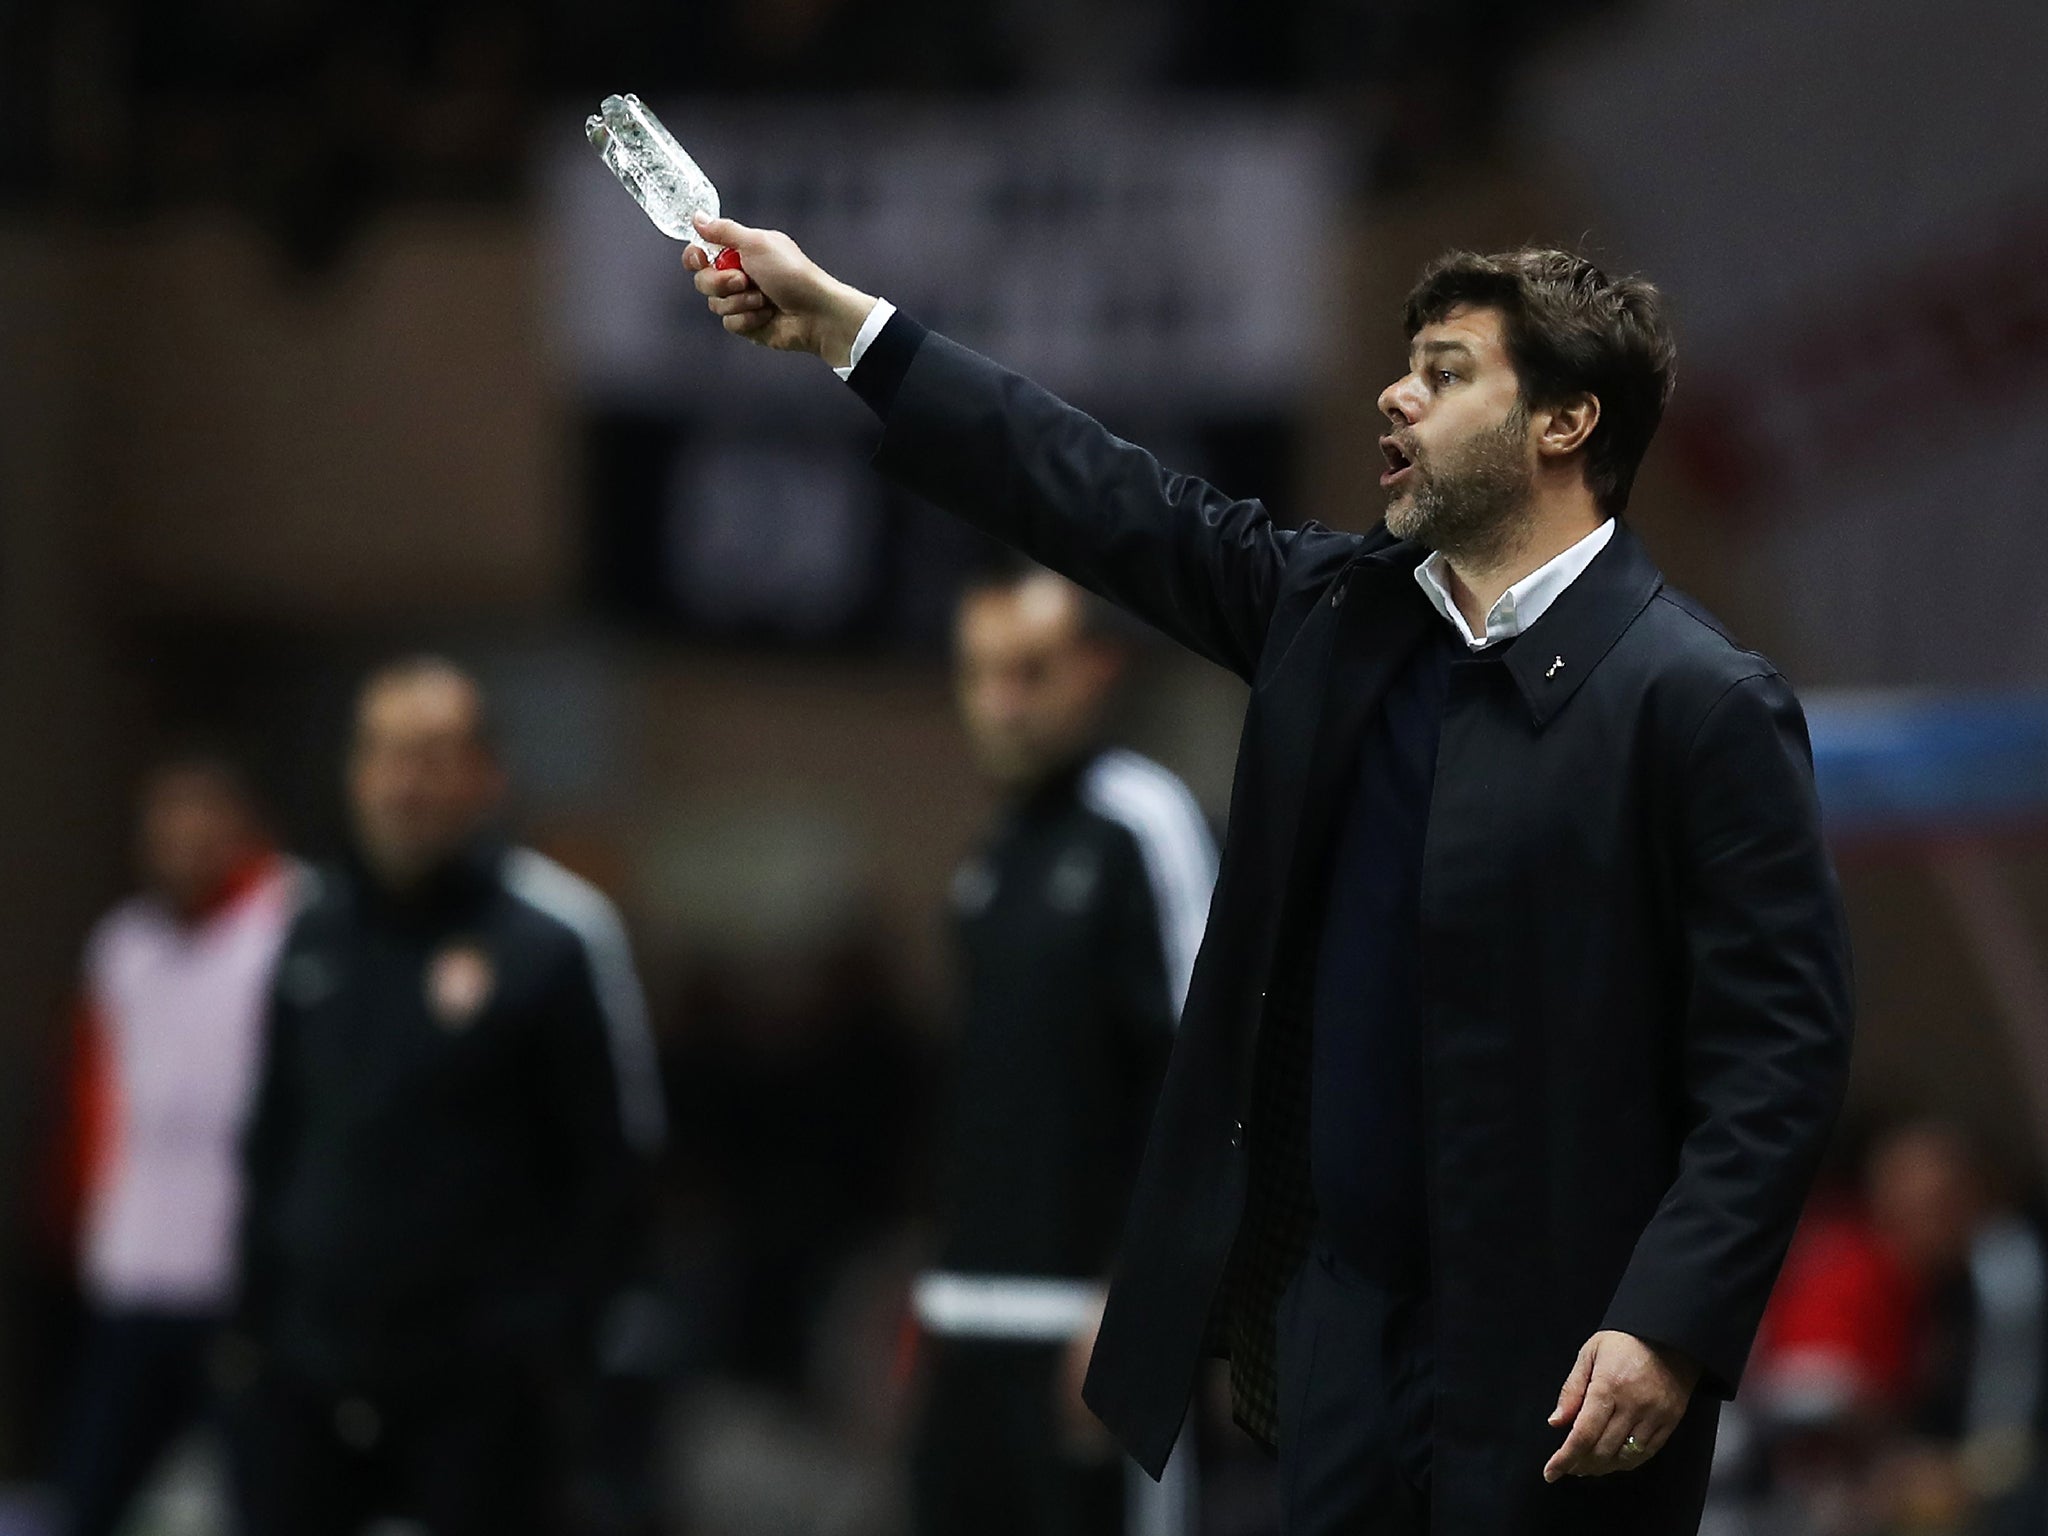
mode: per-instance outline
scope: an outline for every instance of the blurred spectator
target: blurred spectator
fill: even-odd
[[[72,1536],[112,1533],[169,1445],[198,1419],[208,1397],[206,1362],[232,1298],[242,1179],[237,1154],[273,963],[292,915],[296,875],[270,844],[243,778],[227,762],[183,756],[152,772],[141,794],[138,854],[145,892],[118,905],[96,928],[87,950],[72,1112],[81,1216],[79,1246],[80,1287],[91,1313],[59,1470]]]
[[[1894,1130],[1876,1142],[1866,1163],[1862,1201],[1824,1205],[1806,1220],[1761,1331],[1746,1408],[1764,1443],[1775,1502],[1802,1531],[2000,1533],[2041,1528],[2040,1464],[2048,1351],[2048,1268],[2038,1230],[2002,1195],[1987,1159],[1966,1132],[1924,1121]]]
[[[291,933],[278,967],[259,1097],[247,1144],[249,1188],[241,1323],[254,1354],[235,1401],[237,1482],[249,1536],[338,1536],[385,1512],[409,1515],[437,1536],[499,1536],[557,1530],[562,1450],[553,1420],[565,1391],[589,1379],[599,1309],[612,1293],[642,1161],[663,1133],[640,992],[617,916],[597,891],[532,851],[504,848],[490,829],[505,790],[476,683],[448,662],[421,658],[375,673],[359,697],[348,783],[356,856],[321,879]]]
[[[1078,1536],[1125,1531],[1126,1475],[1114,1447],[1079,1399],[1108,1270],[1215,879],[1215,849],[1194,798],[1169,772],[1129,752],[1104,750],[1099,735],[1125,658],[1094,604],[1063,579],[1038,571],[970,588],[957,619],[958,699],[977,760],[1006,803],[985,844],[957,873],[952,895],[964,984],[963,1013],[944,1149],[939,1263],[917,1281],[916,1310],[923,1332],[924,1399],[913,1456],[915,1528],[926,1536]],[[1146,1480],[1131,1490],[1132,1530],[1186,1530],[1184,1456],[1162,1490]]]

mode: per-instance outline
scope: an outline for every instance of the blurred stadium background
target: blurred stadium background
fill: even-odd
[[[294,851],[334,852],[349,694],[368,664],[426,646],[475,666],[495,696],[526,837],[608,890],[627,914],[651,996],[676,1129],[655,1213],[665,1336],[652,1354],[661,1530],[726,1535],[897,1529],[895,1331],[929,1174],[923,1117],[949,1026],[942,892],[988,807],[953,723],[944,652],[956,584],[985,551],[866,472],[867,415],[817,367],[728,345],[579,130],[602,94],[637,90],[703,162],[735,218],[789,229],[831,269],[1039,377],[1177,463],[1299,518],[1357,527],[1375,516],[1371,397],[1399,369],[1398,299],[1419,263],[1445,246],[1567,241],[1666,285],[1681,323],[1680,393],[1630,514],[1672,576],[1783,665],[1808,699],[1858,947],[1861,1032],[1843,1190],[1869,1137],[1905,1116],[1950,1121],[1979,1143],[2003,1209],[2038,1218],[2048,1136],[2048,632],[2036,615],[2048,554],[2048,8],[1999,0],[1726,7],[1706,0],[1271,0],[745,0],[712,5],[10,0],[0,3],[0,1186],[0,1471],[15,1491],[0,1530],[34,1530],[74,1315],[48,1188],[80,944],[93,918],[126,888],[136,775],[179,742],[219,742],[248,765]],[[2012,1480],[1913,1459],[1967,1438],[1908,1391],[1851,1477],[1732,1464],[1722,1531],[1964,1531]],[[1241,699],[1236,684],[1184,656],[1150,657],[1120,734],[1177,769],[1220,815]],[[1264,1530],[1257,1474],[1220,1432],[1204,1530]],[[138,1516],[137,1530],[215,1530],[202,1463]]]

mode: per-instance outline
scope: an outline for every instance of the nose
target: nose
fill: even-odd
[[[1397,425],[1413,425],[1419,412],[1417,378],[1412,372],[1388,386],[1380,393],[1377,402],[1378,412]]]

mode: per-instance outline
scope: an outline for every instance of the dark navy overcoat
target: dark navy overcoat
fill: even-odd
[[[1425,845],[1419,958],[1426,1047],[1430,1233],[1438,1334],[1431,1519],[1437,1536],[1654,1536],[1697,1529],[1720,1398],[1733,1392],[1844,1092],[1850,1040],[1849,952],[1836,881],[1823,843],[1803,714],[1784,677],[1666,583],[1626,527],[1503,657],[1454,663]],[[1204,942],[1126,1226],[1086,1398],[1142,1465],[1157,1473],[1174,1443],[1203,1353],[1228,1355],[1239,1421],[1269,1442],[1287,1431],[1274,1376],[1274,1309],[1315,1221],[1306,1163],[1308,1007],[1322,850],[1366,720],[1434,613],[1412,576],[1425,552],[1388,534],[1281,528],[1262,506],[1176,473],[1028,381],[897,315],[875,340],[852,381],[886,423],[875,462],[886,475],[1110,599],[1250,683],[1224,854]],[[1659,1456],[1635,1471],[1544,1485],[1539,1472],[1562,1437],[1545,1423],[1582,1342],[1606,1327],[1686,1350],[1705,1370],[1686,1420]]]

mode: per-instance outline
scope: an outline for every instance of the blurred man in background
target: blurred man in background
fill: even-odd
[[[141,795],[138,855],[145,891],[118,906],[96,929],[87,948],[73,1116],[81,1187],[80,1284],[89,1312],[86,1341],[60,1466],[68,1530],[75,1536],[112,1533],[167,1447],[195,1422],[207,1400],[207,1360],[232,1299],[242,1182],[238,1151],[273,963],[293,913],[295,874],[273,848],[241,774],[224,760],[194,756],[167,761],[148,777]]]
[[[1034,569],[970,588],[956,622],[959,703],[976,758],[1005,803],[986,844],[958,871],[952,895],[965,1002],[944,1151],[940,1267],[921,1276],[915,1296],[930,1368],[915,1452],[916,1529],[925,1536],[1102,1536],[1127,1529],[1122,1461],[1079,1399],[1110,1264],[1216,875],[1214,845],[1186,786],[1155,763],[1101,745],[1104,712],[1127,659],[1095,602],[1062,578]],[[1140,1478],[1129,1508],[1132,1535],[1185,1531],[1184,1476],[1157,1488]]]
[[[356,848],[348,866],[323,876],[292,931],[278,968],[258,1102],[247,1143],[249,1182],[242,1323],[256,1359],[237,1414],[238,1482],[249,1536],[340,1536],[380,1512],[409,1514],[436,1536],[500,1536],[557,1529],[559,1450],[551,1422],[563,1393],[589,1376],[597,1311],[612,1289],[642,1154],[653,1151],[663,1127],[640,993],[616,914],[594,889],[533,852],[506,849],[491,830],[506,789],[477,683],[449,662],[419,658],[378,671],[360,694],[347,784]]]
[[[1816,1533],[1900,1529],[1999,1533],[2043,1528],[2041,1452],[2048,1356],[2048,1264],[2038,1229],[2001,1190],[1992,1159],[1968,1132],[1936,1120],[1897,1125],[1873,1143],[1863,1169],[1861,1198],[1818,1203],[1803,1223],[1759,1335],[1754,1389],[1740,1401],[1764,1449],[1763,1508]]]

